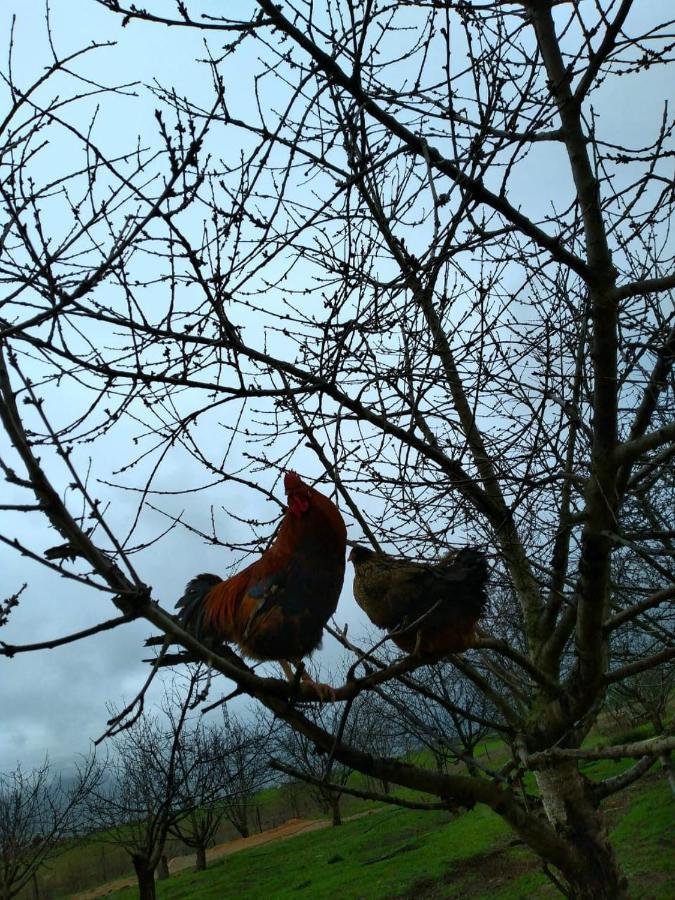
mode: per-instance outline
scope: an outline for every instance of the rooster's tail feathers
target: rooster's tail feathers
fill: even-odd
[[[178,619],[185,628],[199,638],[201,632],[205,609],[204,600],[213,588],[222,581],[221,577],[208,573],[203,573],[191,579],[186,586],[184,594],[175,605],[178,610]]]

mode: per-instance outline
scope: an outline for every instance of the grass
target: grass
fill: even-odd
[[[323,898],[339,892],[341,898],[419,900],[483,897],[492,900],[519,900],[524,897],[559,897],[542,871],[539,860],[517,840],[502,819],[484,806],[462,814],[405,810],[343,796],[343,817],[377,807],[379,812],[347,822],[341,827],[311,832],[283,841],[245,850],[209,864],[206,872],[185,871],[157,884],[159,900],[235,897],[255,898]],[[675,896],[675,880],[671,874],[672,843],[667,840],[673,824],[673,803],[668,785],[657,765],[650,774],[626,791],[607,799],[605,805],[612,841],[629,879],[633,897],[661,900]],[[105,853],[107,878],[132,875],[129,859],[120,848],[88,841],[61,855],[40,878],[42,897],[71,897],[74,891],[102,882],[101,858]],[[267,789],[255,797],[266,829],[297,815],[307,818],[323,818],[304,784],[288,785]],[[630,760],[589,762],[583,769],[589,779],[595,782],[616,774],[632,764]],[[499,767],[509,752],[499,740],[490,740],[481,745],[479,755],[486,764]],[[136,888],[112,894],[116,900],[136,900]],[[409,761],[432,768],[430,756],[422,752]],[[397,788],[396,793],[409,799],[430,799],[413,791]],[[356,772],[349,782],[355,787],[368,787],[367,779]],[[167,848],[169,856],[191,852],[176,842]],[[218,837],[218,842],[235,838],[234,830],[226,827]],[[527,789],[535,791],[534,777],[528,772]]]
[[[675,896],[675,880],[673,876],[673,864],[675,844],[674,831],[673,799],[665,780],[660,775],[652,779],[656,782],[640,793],[635,792],[629,808],[611,831],[613,842],[630,880],[642,882],[648,878],[652,880],[653,890],[649,897],[666,899]]]
[[[412,884],[423,873],[430,879],[441,878],[451,861],[487,851],[494,841],[506,834],[506,828],[497,817],[483,809],[456,816],[441,812],[419,812],[392,808],[346,823],[338,829],[330,828],[236,854],[215,863],[204,873],[186,872],[159,885],[159,896],[168,900],[183,898],[221,898],[225,896],[244,896],[249,900],[267,900],[272,896],[276,898],[314,898],[338,894],[343,898],[391,896],[399,892],[402,885]],[[137,895],[134,889],[115,894],[117,900],[130,900]]]
[[[493,900],[520,900],[524,897],[558,897],[533,854],[517,841],[502,820],[484,806],[462,814],[413,811],[391,808],[344,824],[340,829],[331,828],[241,852],[211,864],[205,873],[187,871],[158,884],[159,900],[195,900],[199,898],[245,897],[249,900],[324,898],[338,895],[345,900],[398,898],[408,900],[484,897]],[[671,874],[672,846],[667,837],[673,821],[672,801],[666,780],[657,771],[623,794],[608,801],[612,840],[631,882],[632,897],[665,900],[675,895],[675,880]],[[131,900],[138,895],[134,889],[116,893],[115,900]],[[600,772],[603,763],[594,765],[593,777],[604,777],[612,772]]]
[[[40,896],[47,898],[67,898],[76,892],[84,891],[107,881],[134,875],[130,858],[124,848],[107,840],[104,832],[84,839],[66,842],[60,854],[38,872]],[[257,833],[256,808],[260,815],[263,829],[272,828],[293,817],[318,818],[323,817],[304,785],[286,785],[261,790],[256,796],[252,808],[250,825],[252,833]],[[168,838],[165,851],[169,857],[192,853],[179,839]],[[224,820],[216,836],[216,844],[232,840],[239,836],[233,826]],[[364,808],[364,803],[350,800],[343,804],[344,815],[348,815]],[[20,900],[29,900],[31,893],[28,889],[20,896]]]

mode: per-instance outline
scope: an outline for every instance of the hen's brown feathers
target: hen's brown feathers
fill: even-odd
[[[484,555],[476,549],[467,548],[434,564],[398,559],[357,546],[352,549],[349,557],[355,568],[354,597],[374,624],[389,631],[394,642],[407,653],[416,651],[424,655],[439,656],[464,650],[474,641],[474,626],[484,610],[486,601],[485,588],[487,569]]]

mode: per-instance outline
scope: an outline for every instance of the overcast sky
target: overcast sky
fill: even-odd
[[[147,674],[143,641],[152,632],[148,623],[136,622],[81,642],[52,650],[0,659],[0,771],[39,763],[47,753],[57,767],[68,766],[76,753],[84,753],[105,728],[107,703],[132,699]],[[50,4],[53,39],[63,55],[93,41],[116,40],[118,47],[98,53],[96,66],[110,66],[91,73],[106,83],[158,82],[175,86],[179,92],[206,96],[211,87],[204,68],[192,65],[194,58],[204,56],[202,38],[194,32],[151,28],[120,28],[120,21],[89,0],[53,0]],[[101,597],[85,587],[62,579],[0,545],[1,594],[3,598],[28,581],[28,587],[0,638],[8,643],[38,642],[91,626],[101,620]],[[153,596],[171,611],[187,580],[199,571],[226,572],[233,561],[223,550],[207,545],[186,554],[184,534],[176,531],[135,562],[145,583],[153,586]],[[14,42],[14,72],[20,84],[35,78],[49,61],[43,0],[0,0],[0,56],[5,59],[12,12],[17,14]],[[46,548],[62,542],[58,534],[41,521],[25,516],[15,519],[15,535],[21,542]],[[121,427],[99,448],[96,463],[101,473],[110,475],[116,461],[126,455],[132,434]],[[153,116],[156,100],[142,97],[124,109],[123,127],[133,134],[155,126]],[[208,528],[208,509],[202,494],[163,504]],[[116,495],[110,522],[123,533],[134,513],[135,496]],[[277,516],[277,508],[246,493],[241,496],[238,510],[261,519]],[[189,471],[167,467],[155,486],[159,489],[183,488],[192,476]],[[339,621],[349,620],[353,626],[364,619],[346,584],[338,615]],[[105,106],[98,122],[98,139],[108,131],[113,141],[122,121]],[[327,637],[317,659],[329,667],[341,654],[333,640]],[[136,541],[156,535],[166,527],[166,520],[148,517]],[[247,539],[242,527],[232,522],[224,536]],[[0,490],[4,503],[20,496],[3,482]],[[106,617],[120,614],[109,600]],[[151,702],[161,696],[161,684],[150,695]],[[64,398],[71,405],[80,401],[76,396]],[[35,534],[40,524],[45,534]]]
[[[105,729],[106,703],[132,698],[145,676],[142,642],[150,632],[148,624],[137,622],[65,648],[0,660],[0,770],[12,769],[19,760],[25,767],[36,765],[47,752],[57,767],[66,766],[76,753],[86,752],[91,741]],[[174,84],[179,93],[206,94],[210,88],[204,67],[192,66],[192,60],[203,55],[203,36],[186,29],[167,29],[136,24],[122,30],[118,20],[89,0],[51,0],[53,37],[62,54],[93,41],[117,40],[118,46],[98,54],[96,65],[110,67],[97,73],[102,81]],[[25,582],[30,586],[0,638],[10,643],[39,642],[100,622],[100,598],[85,587],[59,579],[5,547],[0,547],[0,595],[4,597]],[[207,545],[185,552],[185,535],[175,530],[152,553],[144,554],[139,561],[141,578],[153,587],[153,596],[171,610],[187,579],[199,571],[226,572],[232,560],[223,558],[223,550]],[[20,82],[35,76],[49,60],[42,0],[0,0],[0,58],[5,59],[12,12],[17,14],[14,53],[15,72]],[[658,69],[646,74],[637,93],[616,103],[609,89],[603,97],[602,120],[606,139],[625,140],[652,125],[659,106],[653,98],[665,92],[665,73]],[[130,104],[122,120],[119,108],[102,109],[100,127],[112,136],[122,126],[129,132],[140,132],[149,125],[155,103],[151,98]],[[557,166],[549,164],[531,172],[531,186],[523,194],[533,212],[540,203],[543,210],[556,193]],[[351,569],[338,611],[338,622],[350,622],[350,634],[358,634],[365,620],[350,594]],[[36,536],[36,520],[16,522],[16,537],[29,536],[46,548],[61,541],[43,522],[44,536]],[[123,456],[129,435],[119,428],[103,450],[110,470],[118,456]],[[132,515],[134,497],[117,496],[112,522],[122,528]],[[202,512],[198,496],[176,501],[175,510],[185,509],[198,520]],[[252,500],[248,494],[241,501],[260,505],[249,513],[263,518],[275,515],[272,504]],[[166,471],[159,485],[166,487],[189,478],[189,471]],[[329,665],[339,652],[329,637],[318,657]],[[149,517],[138,539],[160,532],[164,522]],[[250,2],[230,2],[227,9],[248,11]],[[655,9],[672,0],[651,0]],[[222,2],[213,0],[213,11],[222,10]],[[232,525],[230,536],[238,536],[240,526]],[[9,488],[3,484],[0,489],[9,497]],[[111,602],[109,616],[117,614]]]

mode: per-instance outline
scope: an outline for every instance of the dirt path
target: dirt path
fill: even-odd
[[[207,862],[227,856],[245,849],[262,845],[274,841],[285,840],[304,833],[321,829],[331,826],[330,820],[323,819],[313,820],[294,818],[277,827],[246,838],[241,838],[217,845],[206,851]],[[73,895],[72,900],[93,900],[137,884],[136,879],[131,876],[106,883],[89,891]],[[196,862],[195,853],[175,857],[169,860],[169,873],[173,874],[187,868],[194,866]],[[343,819],[349,821],[378,812],[380,809],[372,809]]]

